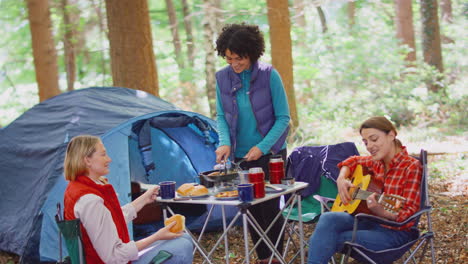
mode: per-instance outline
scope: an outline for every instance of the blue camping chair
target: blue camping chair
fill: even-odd
[[[401,259],[405,263],[412,261],[416,264],[416,255],[419,255],[419,261],[421,262],[425,255],[428,246],[430,246],[431,254],[431,260],[433,264],[435,263],[435,254],[433,242],[434,238],[434,233],[432,230],[432,226],[430,213],[432,208],[429,201],[428,190],[428,183],[427,154],[427,150],[421,150],[419,159],[423,167],[423,172],[421,182],[421,206],[420,210],[403,222],[398,222],[390,221],[386,219],[371,215],[362,213],[356,215],[355,220],[352,240],[345,243],[341,263],[347,263],[350,256],[360,262],[365,263],[381,264],[392,263],[397,260]],[[416,221],[411,230],[415,237],[409,242],[396,248],[392,248],[378,251],[374,251],[366,248],[354,242],[356,234],[358,222],[363,219],[369,219],[388,226],[399,227],[404,225],[412,221]],[[421,216],[425,216],[427,230],[420,230],[419,221]],[[330,259],[334,263],[334,258]]]

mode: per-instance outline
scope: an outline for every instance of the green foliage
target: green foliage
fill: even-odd
[[[386,115],[400,127],[417,127],[425,133],[416,133],[415,138],[436,137],[441,135],[466,134],[468,125],[466,88],[468,61],[466,51],[467,36],[466,5],[460,0],[453,0],[454,24],[440,23],[442,35],[451,40],[442,44],[445,71],[443,75],[422,62],[419,5],[413,0],[413,11],[417,45],[417,60],[411,68],[405,63],[404,58],[409,49],[401,46],[395,38],[393,1],[358,1],[356,3],[356,24],[350,28],[344,1],[327,1],[322,7],[327,19],[328,32],[324,35],[315,6],[306,6],[304,12],[307,24],[304,28],[295,23],[295,11],[291,9],[295,90],[300,126],[292,139],[294,145],[335,143],[344,140],[365,119],[373,115]],[[175,103],[181,108],[196,111],[208,115],[209,111],[206,95],[205,60],[205,47],[203,32],[203,0],[189,0],[195,47],[194,68],[178,69],[175,59],[165,2],[157,0],[150,0],[149,4],[154,47],[157,63],[161,97]],[[0,33],[2,37],[0,41],[0,124],[4,126],[38,101],[31,48],[29,25],[24,1],[2,0],[0,4]],[[79,1],[66,8],[79,17],[76,43],[79,47],[76,58],[77,68],[76,88],[112,85],[108,42],[105,31],[99,30],[99,10],[105,18],[104,2],[94,1]],[[258,24],[266,37],[266,51],[262,61],[271,62],[266,1],[239,0],[235,1],[222,1],[222,13],[223,23],[235,23],[244,22]],[[65,71],[62,40],[63,30],[61,11],[53,5],[51,10],[59,58],[60,84],[65,89]],[[179,22],[178,26],[183,51],[186,58],[186,33],[184,28],[181,1],[173,1]],[[438,94],[430,93],[425,86],[434,82],[445,88]],[[216,68],[226,65],[222,59],[218,59]]]

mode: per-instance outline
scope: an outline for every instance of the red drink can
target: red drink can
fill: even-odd
[[[253,183],[254,195],[255,198],[261,198],[265,197],[265,184],[264,180],[265,176],[263,171],[261,167],[255,167],[249,169],[249,179],[250,183]]]
[[[284,177],[284,163],[281,156],[273,156],[270,160],[269,165],[270,179],[270,183],[273,184],[281,184],[281,181]]]

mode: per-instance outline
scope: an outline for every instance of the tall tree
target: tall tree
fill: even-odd
[[[38,85],[39,97],[40,102],[57,95],[61,93],[60,89],[59,89],[58,76],[57,55],[52,32],[50,16],[49,4],[48,0],[27,0],[28,16],[32,40],[32,45],[34,61],[36,80]]]
[[[187,51],[189,63],[191,67],[194,67],[194,61],[195,57],[194,52],[195,54],[194,44],[194,40],[192,30],[191,16],[187,0],[182,0],[183,9],[184,21],[185,28],[187,39],[186,38],[187,47]]]
[[[404,0],[394,0],[396,13],[395,20],[397,34],[397,38],[401,40],[402,44],[406,45],[413,50],[408,53],[405,59],[412,62],[416,60],[415,38],[414,35],[413,15],[412,6],[412,1]]]
[[[216,5],[216,0],[204,0],[203,9],[204,14],[203,25],[204,45],[206,54],[205,61],[206,90],[207,97],[210,110],[210,116],[215,118],[216,112],[216,81],[215,77],[216,67],[216,56],[214,44],[214,40],[217,36],[217,19],[216,8],[214,8]]]
[[[441,72],[443,72],[443,65],[441,47],[441,42],[439,25],[437,0],[420,0],[420,5],[422,24],[422,36],[423,40],[422,44],[424,59],[425,62],[432,66],[433,66]],[[440,88],[440,86],[431,84],[430,87],[432,91],[437,92]]]
[[[293,126],[293,131],[299,126],[293,82],[293,63],[292,59],[291,36],[290,32],[291,28],[288,5],[288,0],[267,0],[268,12],[268,19],[270,27],[271,56],[273,65],[278,71],[282,78],[288,99]]]
[[[74,10],[73,6],[69,5],[68,0],[61,0],[60,7],[62,11],[63,21],[63,32],[64,56],[65,66],[67,78],[67,90],[70,91],[74,90],[74,84],[76,77],[75,49],[75,45],[76,41],[75,36],[75,32],[76,26],[74,16],[72,9]]]
[[[143,90],[157,96],[159,95],[158,79],[155,55],[153,51],[153,47],[150,20],[147,0],[105,0],[106,5],[109,35],[111,62],[113,82],[114,86],[119,86]]]
[[[453,21],[452,4],[451,0],[441,0],[440,4],[441,8],[441,15],[443,20],[449,23],[452,23]]]
[[[168,16],[169,17],[170,29],[172,34],[174,49],[176,57],[176,61],[178,65],[181,70],[185,68],[180,39],[178,29],[178,23],[176,14],[174,6],[172,0],[165,0]]]
[[[355,23],[355,22],[356,4],[354,0],[350,0],[348,3],[347,7],[348,21],[350,27],[353,27]]]

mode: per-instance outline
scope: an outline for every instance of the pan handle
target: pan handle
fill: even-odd
[[[241,170],[242,170],[240,166],[240,164],[247,160],[246,158],[243,158],[237,162],[231,162],[235,167],[235,169],[240,171]]]

